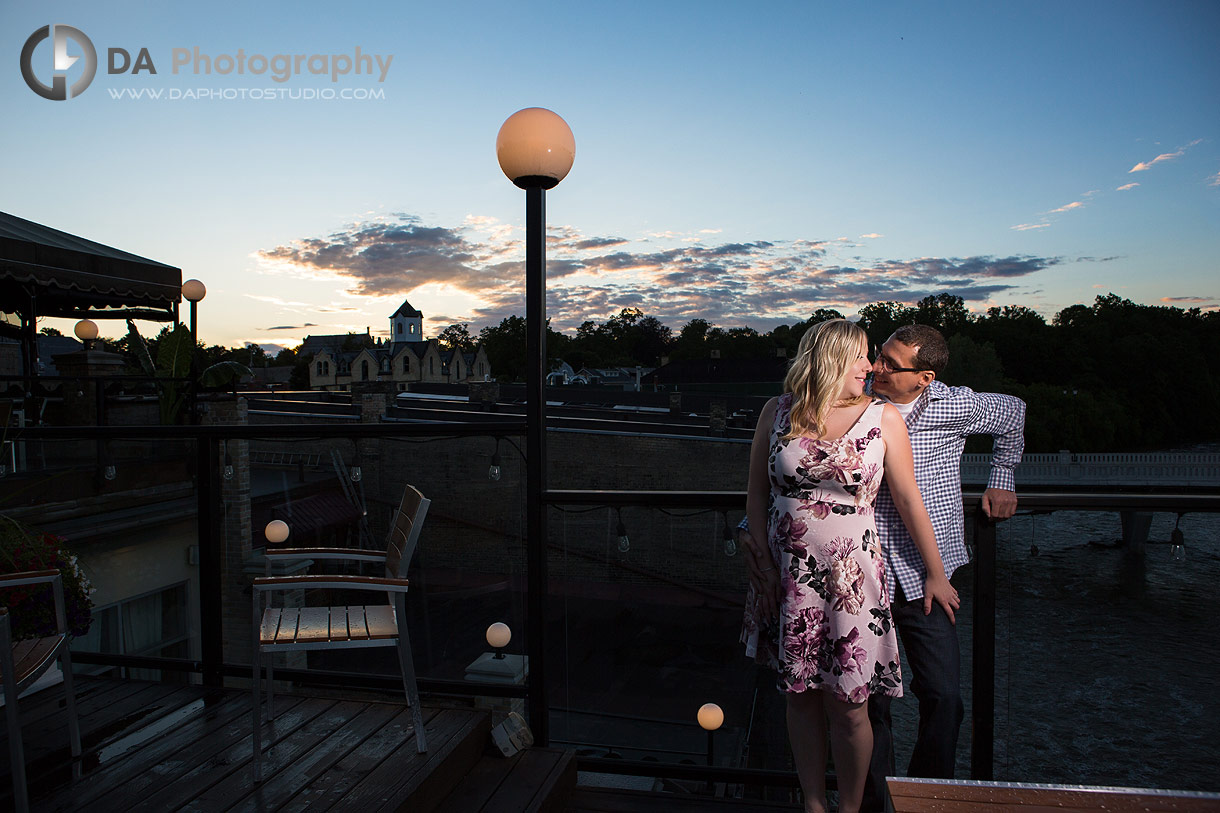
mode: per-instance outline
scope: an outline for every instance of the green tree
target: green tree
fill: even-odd
[[[868,304],[860,309],[860,326],[866,331],[871,345],[880,345],[900,326],[916,323],[917,310],[900,303],[891,301]]]
[[[469,323],[456,323],[450,325],[442,330],[438,337],[439,344],[444,348],[464,352],[473,352],[476,347],[476,342],[469,332]]]

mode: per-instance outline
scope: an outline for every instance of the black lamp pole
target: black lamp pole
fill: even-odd
[[[508,117],[497,136],[497,158],[506,176],[518,187],[526,191],[526,315],[527,349],[526,390],[526,548],[528,580],[526,601],[529,663],[529,722],[537,745],[549,746],[549,709],[546,686],[546,627],[549,584],[547,555],[548,547],[545,496],[546,492],[545,385],[547,370],[545,284],[545,191],[555,187],[568,173],[575,157],[575,142],[568,124],[554,112],[541,108],[526,108]]]
[[[530,628],[528,637],[530,661],[534,666],[530,673],[530,723],[536,742],[544,748],[549,744],[549,711],[546,694],[545,665],[545,628],[549,585],[547,559],[547,524],[543,496],[546,481],[545,394],[546,359],[545,258],[545,189],[538,185],[526,188],[526,276],[527,370],[526,502],[527,572],[532,574],[527,599],[527,616]]]

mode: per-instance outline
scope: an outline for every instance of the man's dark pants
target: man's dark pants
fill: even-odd
[[[960,650],[955,627],[939,604],[933,602],[931,615],[924,615],[922,599],[907,601],[898,586],[896,599],[891,606],[891,612],[906,654],[904,669],[910,677],[910,688],[919,702],[918,732],[913,754],[907,770],[908,777],[953,778],[958,735],[965,714],[960,689]],[[869,713],[874,739],[873,754],[865,789],[863,810],[882,811],[886,809],[885,776],[896,774],[889,695],[875,694],[869,698]]]

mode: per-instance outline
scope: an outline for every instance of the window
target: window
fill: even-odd
[[[409,326],[409,333],[413,335],[415,332],[416,325],[412,324],[410,325]]]
[[[187,582],[182,583],[93,610],[93,623],[88,634],[73,641],[72,648],[77,651],[184,658],[190,657],[187,603]],[[159,670],[126,669],[129,679],[187,681],[185,673],[165,672],[163,676]],[[82,668],[73,666],[76,671],[89,674],[103,674],[117,667],[91,666]]]
[[[397,321],[396,326],[396,334],[401,335],[403,331],[402,330],[402,323]]]
[[[363,360],[361,367],[361,379],[367,381],[369,377],[369,369],[368,360]]]
[[[323,376],[329,376],[329,362],[323,362]]]
[[[316,363],[316,374],[319,376],[323,375],[323,363],[320,361]]]
[[[429,357],[429,374],[434,374],[435,370],[434,359]]]
[[[409,357],[404,356],[402,360],[402,370],[403,374],[410,374],[410,362]]]

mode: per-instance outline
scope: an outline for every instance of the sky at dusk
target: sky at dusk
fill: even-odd
[[[1220,302],[1220,5],[1215,2],[828,3],[624,2],[109,3],[0,1],[1,211],[176,266],[208,285],[198,327],[205,343],[295,346],[309,333],[386,332],[389,314],[405,299],[424,312],[428,336],[457,321],[473,332],[524,310],[524,196],[500,172],[493,149],[500,124],[523,106],[550,107],[570,124],[578,147],[572,172],[548,197],[548,315],[564,332],[635,306],[676,329],[693,318],[766,331],[825,307],[851,314],[871,302],[956,293],[975,311],[1009,303],[1030,306],[1047,316],[1110,291],[1140,303],[1216,309]],[[20,56],[29,36],[48,23],[78,28],[97,50],[97,75],[79,95],[58,102],[37,96],[22,77]],[[48,85],[56,68],[53,37],[32,51],[32,72]],[[82,76],[83,57],[60,70],[70,84]],[[102,323],[103,337],[123,335],[123,323]],[[81,44],[68,37],[66,57],[83,55]]]

